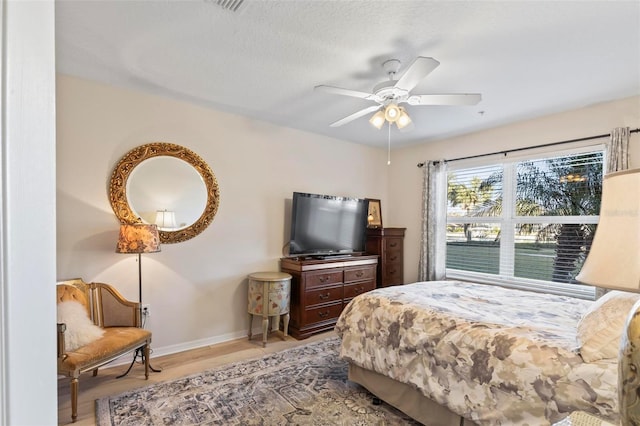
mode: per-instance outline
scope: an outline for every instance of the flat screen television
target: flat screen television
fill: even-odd
[[[298,255],[329,255],[352,254],[365,251],[366,232],[368,209],[368,200],[364,199],[294,192],[292,202],[291,228],[289,253],[291,256]]]

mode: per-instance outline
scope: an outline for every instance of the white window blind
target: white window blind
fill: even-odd
[[[507,286],[589,298],[593,297],[594,288],[580,284],[575,279],[588,253],[598,220],[603,172],[603,149],[590,148],[560,154],[522,160],[514,160],[474,167],[450,168],[447,177],[447,249],[446,256],[447,276],[451,278],[468,279]]]

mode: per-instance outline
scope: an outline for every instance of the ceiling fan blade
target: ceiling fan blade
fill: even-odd
[[[475,105],[480,102],[482,98],[481,94],[430,94],[426,95],[412,95],[407,100],[408,104],[417,106],[422,105]]]
[[[396,82],[395,87],[408,91],[411,91],[424,78],[436,68],[440,63],[436,60],[430,57],[417,57],[404,73],[400,79]]]
[[[324,91],[324,92],[341,95],[360,98],[367,99],[373,99],[374,94],[363,92],[347,89],[332,86],[322,85],[314,86],[314,90]]]
[[[380,109],[380,105],[375,105],[366,108],[348,116],[331,124],[330,127],[338,127],[348,123],[367,114]]]

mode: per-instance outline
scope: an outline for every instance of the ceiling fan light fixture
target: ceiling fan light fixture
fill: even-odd
[[[399,129],[403,129],[404,128],[412,123],[411,119],[407,113],[404,108],[400,107],[400,113],[396,122],[396,124]]]
[[[395,123],[401,132],[407,132],[415,128],[414,124],[406,111],[397,104],[406,104],[414,106],[449,105],[475,105],[480,102],[482,98],[481,94],[466,93],[458,94],[411,94],[420,82],[424,78],[440,65],[440,62],[430,57],[418,56],[403,73],[398,79],[396,75],[400,67],[400,60],[392,59],[384,62],[383,67],[390,79],[375,85],[372,92],[366,92],[325,85],[314,86],[314,90],[324,91],[328,93],[358,98],[374,102],[370,107],[362,109],[335,122],[330,124],[331,127],[339,127],[364,116],[374,113],[369,119],[370,123],[379,130],[388,122],[390,124]],[[221,1],[233,1],[231,0],[217,0]]]
[[[379,110],[371,117],[369,121],[371,125],[375,127],[379,130],[381,129],[385,122],[385,113],[381,110]]]
[[[400,113],[400,109],[397,104],[393,103],[390,103],[390,104],[386,106],[384,114],[386,120],[393,123],[394,122],[399,118]]]

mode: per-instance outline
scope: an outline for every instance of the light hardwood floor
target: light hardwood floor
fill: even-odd
[[[76,425],[86,426],[96,424],[95,415],[95,400],[109,395],[113,395],[159,382],[167,381],[214,368],[218,366],[242,360],[255,358],[274,352],[320,340],[336,334],[332,331],[320,334],[299,341],[289,336],[285,338],[280,331],[269,334],[266,348],[262,348],[262,335],[254,335],[250,341],[245,338],[161,357],[151,357],[151,364],[154,368],[163,370],[159,373],[150,372],[149,379],[144,380],[144,367],[138,362],[126,377],[115,379],[128,368],[128,364],[107,368],[101,368],[95,378],[90,371],[79,378],[78,415]],[[71,411],[69,377],[58,379],[58,425],[71,424]],[[133,355],[126,355],[130,361]]]

